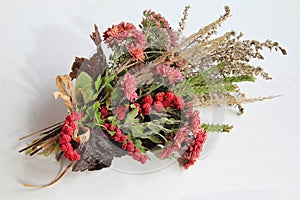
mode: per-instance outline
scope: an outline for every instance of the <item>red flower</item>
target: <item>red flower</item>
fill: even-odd
[[[110,131],[114,131],[115,129],[115,125],[114,127],[111,123],[108,128]]]
[[[81,119],[81,115],[80,114],[76,112],[72,112],[71,114],[66,117],[66,120],[59,134],[60,136],[59,141],[61,149],[63,152],[65,157],[71,161],[73,161],[80,160],[80,156],[73,148],[71,144],[72,136],[74,132],[78,127],[78,126],[75,121],[75,120],[78,121]]]
[[[176,99],[175,97],[174,102],[178,110],[183,110],[185,106],[185,103],[182,97],[178,96],[176,96]]]
[[[134,143],[133,145],[132,141],[128,141],[127,145],[127,149],[129,152],[133,152],[134,150]]]
[[[151,104],[145,103],[144,105],[143,103],[142,110],[143,114],[145,115],[149,115],[151,111]]]
[[[171,105],[169,101],[165,100],[162,102],[162,103],[164,107],[165,108],[169,107]]]
[[[127,136],[125,135],[121,135],[120,140],[121,142],[125,142],[127,140]]]
[[[101,106],[101,117],[102,119],[106,118],[108,114],[108,110],[106,106]]]
[[[134,61],[142,61],[146,58],[145,57],[143,53],[143,49],[141,49],[133,45],[127,45],[127,48],[130,54],[133,58]]]
[[[146,163],[147,159],[147,156],[145,155],[141,155],[140,160],[140,161],[142,164]]]
[[[122,144],[122,149],[126,150],[127,148],[127,144],[125,143]]]
[[[162,101],[160,102],[164,101],[165,92],[164,94],[164,92],[160,92],[156,94],[155,97],[156,102],[157,101]]]
[[[165,100],[171,103],[174,99],[175,98],[175,94],[173,92],[169,91],[165,93]]]
[[[155,101],[154,103],[154,107],[156,111],[161,112],[163,111],[164,107],[162,102],[160,101]]]
[[[103,125],[108,129],[109,125],[108,123],[104,123]]]
[[[120,141],[120,137],[119,137],[116,135],[113,137],[114,141],[119,142]]]
[[[198,133],[196,137],[185,154],[183,156],[183,166],[187,169],[192,165],[194,164],[196,160],[200,157],[200,153],[201,153],[204,142],[205,142],[206,138],[207,135],[205,130],[201,129]]]
[[[133,157],[134,160],[139,160],[140,158],[140,154],[138,153],[133,153],[132,157]]]
[[[109,47],[110,47],[115,44],[122,41],[126,38],[127,38],[130,31],[130,30],[134,30],[136,29],[134,25],[130,23],[126,23],[122,22],[121,23],[117,25],[113,25],[112,27],[107,29],[104,33],[103,35],[104,39],[104,42],[107,43]]]
[[[115,135],[119,137],[123,136],[122,135],[122,133],[120,129],[118,128],[117,127]]]
[[[143,103],[147,103],[151,105],[153,103],[153,99],[148,93],[143,100],[142,99]]]

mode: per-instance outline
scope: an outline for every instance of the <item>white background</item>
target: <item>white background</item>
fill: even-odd
[[[107,0],[79,1],[42,1],[38,0],[16,1],[0,1],[0,83],[1,91],[0,106],[1,110],[0,155],[0,191],[1,199],[93,199],[166,199],[191,200],[200,199],[204,200],[227,199],[235,200],[246,199],[281,200],[286,199],[293,200],[300,199],[300,171],[300,132],[298,126],[299,120],[300,72],[299,68],[300,0],[224,1],[176,1],[172,0],[164,1],[111,1]],[[55,176],[58,170],[58,165],[50,159],[36,158],[27,158],[17,153],[19,146],[18,138],[27,133],[63,119],[66,109],[61,101],[53,101],[52,94],[55,89],[54,79],[57,74],[64,74],[68,72],[74,56],[90,56],[95,49],[88,35],[92,30],[94,22],[102,30],[123,20],[139,24],[143,9],[150,9],[162,13],[176,29],[184,6],[192,5],[184,34],[190,34],[221,15],[225,4],[231,7],[233,15],[221,28],[219,32],[234,30],[244,32],[245,38],[264,40],[269,38],[280,42],[289,51],[287,56],[266,51],[265,61],[259,63],[272,75],[273,81],[263,81],[259,79],[256,84],[242,85],[249,97],[282,94],[282,97],[273,100],[246,105],[246,113],[242,116],[236,116],[233,109],[228,109],[224,121],[236,125],[231,134],[222,137],[212,154],[200,161],[186,172],[174,165],[155,173],[139,175],[126,174],[107,169],[97,172],[77,173],[68,173],[58,184],[46,189],[33,189],[23,188],[19,181],[26,180],[32,182],[39,181],[46,182]],[[46,169],[50,172],[45,174]]]

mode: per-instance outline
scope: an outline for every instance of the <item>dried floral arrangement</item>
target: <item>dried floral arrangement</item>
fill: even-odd
[[[58,91],[53,94],[55,98],[61,97],[65,102],[69,112],[64,121],[28,135],[20,139],[30,138],[31,142],[24,148],[19,151],[31,156],[41,154],[46,156],[55,153],[58,161],[63,159],[69,160],[69,164],[55,180],[41,187],[49,186],[56,182],[70,169],[75,172],[89,170],[99,170],[110,166],[114,157],[130,156],[135,160],[143,164],[149,160],[147,154],[150,152],[162,159],[177,157],[179,165],[187,169],[199,158],[208,133],[217,132],[228,132],[232,129],[232,125],[222,124],[210,124],[200,123],[200,116],[199,109],[206,106],[225,104],[236,107],[239,113],[243,113],[242,104],[269,99],[274,97],[247,98],[240,90],[238,82],[254,82],[259,75],[265,79],[272,79],[261,67],[249,64],[252,59],[264,59],[261,51],[265,48],[279,50],[286,55],[286,51],[276,42],[269,40],[262,42],[254,40],[242,40],[242,34],[237,34],[232,31],[216,37],[217,29],[230,15],[230,8],[225,6],[225,13],[216,20],[188,37],[182,37],[189,5],[184,10],[177,32],[172,28],[164,17],[150,10],[143,11],[143,18],[138,30],[132,23],[122,22],[107,29],[103,34],[103,42],[112,52],[107,61],[102,49],[102,40],[96,24],[94,32],[90,35],[97,48],[96,52],[90,59],[76,57],[69,74],[57,76],[56,81]],[[29,184],[23,184],[27,186],[34,186]],[[75,84],[73,88],[72,79]]]

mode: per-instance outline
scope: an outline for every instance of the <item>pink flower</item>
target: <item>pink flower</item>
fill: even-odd
[[[164,107],[162,102],[160,101],[155,101],[154,103],[154,107],[156,111],[161,112],[163,111]]]
[[[193,135],[196,136],[201,129],[202,129],[200,119],[200,112],[197,110],[193,111],[193,103],[191,102],[189,102],[188,105],[187,115],[186,116],[189,120],[189,124],[192,130]]]
[[[160,158],[166,158],[170,156],[173,152],[179,149],[178,146],[174,145],[170,146],[165,148],[164,149],[161,155],[160,154]]]
[[[177,82],[183,80],[183,77],[180,71],[171,67],[167,65],[165,65],[161,64],[163,65],[158,65],[156,68],[156,72],[160,74],[161,76],[165,78],[165,77],[169,79],[170,84],[174,84],[172,83]]]
[[[122,105],[118,106],[117,106],[115,110],[114,111],[114,112],[117,116],[118,120],[123,120],[125,118],[127,109],[125,106],[120,106]]]
[[[133,101],[137,99],[138,97],[137,93],[135,91],[137,90],[136,85],[136,80],[134,76],[128,73],[126,73],[122,82],[121,83],[121,87],[123,88],[125,95],[128,100]]]
[[[176,133],[175,137],[174,138],[174,142],[176,146],[180,148],[182,143],[186,138],[188,135],[190,130],[189,129],[186,123],[184,126],[179,129]]]

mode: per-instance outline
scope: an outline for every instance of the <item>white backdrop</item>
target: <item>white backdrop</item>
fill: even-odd
[[[88,1],[43,1],[33,0],[0,1],[0,78],[1,96],[0,100],[1,140],[0,191],[1,199],[82,199],[84,194],[86,199],[154,199],[203,200],[228,199],[235,200],[246,199],[281,200],[286,199],[293,200],[300,199],[300,171],[299,119],[300,75],[299,70],[300,0],[226,1],[174,1],[170,0],[158,1],[129,0],[125,1],[94,0]],[[52,94],[55,89],[54,79],[57,74],[66,74],[75,56],[90,56],[95,49],[88,35],[92,30],[94,22],[103,31],[108,27],[121,21],[128,21],[138,25],[144,9],[151,9],[164,15],[176,29],[184,6],[192,5],[184,34],[189,34],[223,14],[224,4],[231,7],[233,15],[221,28],[220,32],[234,30],[244,32],[245,38],[265,40],[269,38],[280,42],[288,51],[288,55],[284,56],[266,51],[265,62],[260,62],[273,77],[273,81],[264,82],[260,80],[255,84],[242,85],[250,97],[281,94],[281,98],[244,106],[247,112],[242,116],[236,116],[232,109],[228,109],[224,121],[236,125],[231,134],[223,136],[213,152],[186,172],[174,165],[155,173],[138,175],[127,174],[108,169],[96,172],[78,173],[68,173],[58,184],[46,189],[30,189],[21,187],[20,180],[37,181],[45,182],[55,176],[59,167],[53,160],[41,158],[27,158],[17,153],[19,146],[18,138],[27,133],[63,119],[66,109],[61,101],[53,101]],[[29,174],[29,170],[36,173]],[[47,169],[50,173],[44,174]]]

